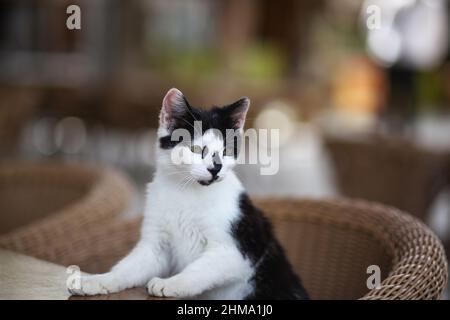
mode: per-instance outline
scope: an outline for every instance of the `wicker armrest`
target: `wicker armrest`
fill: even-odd
[[[394,208],[369,202],[356,200],[319,200],[267,199],[259,202],[273,221],[279,237],[298,272],[303,276],[306,287],[315,298],[346,299],[362,297],[361,299],[439,299],[446,285],[448,274],[445,252],[438,238],[422,222],[408,214]],[[367,267],[371,265],[378,265],[381,269],[383,277],[380,287],[372,290],[367,289],[366,281],[369,276]]]

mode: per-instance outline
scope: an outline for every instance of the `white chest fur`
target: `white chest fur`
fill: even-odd
[[[236,246],[229,232],[231,223],[237,219],[239,214],[238,199],[242,189],[240,182],[232,173],[227,178],[220,182],[207,187],[199,185],[185,190],[174,187],[173,182],[163,177],[156,176],[154,181],[148,187],[147,203],[142,237],[145,237],[146,229],[150,228],[157,231],[161,238],[155,241],[161,241],[169,247],[172,272],[176,273],[180,271],[187,265],[199,257],[207,247],[216,245],[225,246]]]

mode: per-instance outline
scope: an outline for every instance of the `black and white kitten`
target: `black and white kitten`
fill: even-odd
[[[75,294],[90,295],[111,293],[137,286],[146,286],[149,294],[155,296],[209,299],[307,299],[308,295],[293,271],[280,245],[275,238],[270,223],[257,208],[253,206],[242,185],[232,170],[237,160],[239,143],[235,136],[229,142],[227,129],[233,129],[241,138],[249,101],[248,97],[221,108],[216,107],[208,111],[191,107],[178,89],[170,89],[163,101],[158,132],[159,144],[157,148],[157,169],[153,181],[148,186],[147,202],[140,240],[134,249],[108,273],[81,277],[81,290],[75,290]],[[189,141],[172,141],[177,128],[189,133]],[[173,160],[174,151],[182,151],[181,162]],[[201,121],[201,129],[196,125],[195,121]],[[188,161],[182,157],[188,157],[197,161]]]

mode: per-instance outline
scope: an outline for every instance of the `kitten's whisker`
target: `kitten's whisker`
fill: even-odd
[[[194,129],[194,133],[200,134],[200,136],[202,136],[201,132],[197,130],[199,129],[197,128],[193,125],[184,119],[182,117],[181,120],[182,120],[189,125]]]
[[[190,176],[186,176],[177,184],[177,188],[180,190],[182,190],[182,186],[189,177]]]
[[[187,181],[182,185],[181,190],[184,190],[189,183],[193,178],[188,176],[187,179]]]
[[[193,177],[191,180],[191,181],[190,185],[194,184],[196,181]]]
[[[166,173],[167,175],[180,174],[187,174],[191,172],[189,171],[173,171],[175,172],[170,172]]]
[[[189,113],[191,115],[195,121],[200,121],[194,116],[195,115],[191,112],[190,107],[189,105],[187,109]]]

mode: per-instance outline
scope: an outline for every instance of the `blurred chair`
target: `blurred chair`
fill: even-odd
[[[375,201],[393,206],[411,213],[421,219],[426,220],[429,208],[436,196],[445,186],[447,182],[445,174],[448,167],[448,160],[444,155],[421,149],[405,139],[390,137],[384,137],[376,135],[357,139],[350,139],[327,135],[325,139],[325,144],[334,165],[337,183],[341,193],[345,196]]]
[[[64,164],[39,164],[33,165],[1,164],[0,169],[0,247],[20,252],[42,259],[53,262],[60,262],[59,244],[67,241],[73,235],[83,234],[85,229],[93,225],[101,225],[115,217],[124,211],[130,203],[131,193],[131,186],[123,176],[112,170]]]
[[[17,146],[21,131],[23,127],[30,119],[34,114],[36,108],[39,104],[41,100],[41,94],[35,90],[23,90],[7,88],[2,88],[0,91],[0,153],[5,153],[13,151]]]
[[[447,264],[445,254],[439,240],[427,227],[416,219],[396,209],[368,202],[345,200],[331,200],[321,201],[281,198],[258,200],[257,205],[264,209],[274,224],[275,231],[296,271],[300,274],[305,286],[313,299],[439,299],[444,289],[447,281]],[[106,225],[89,228],[60,244],[60,256],[55,258],[59,263],[79,265],[83,271],[94,273],[106,272],[119,260],[129,252],[139,238],[141,218],[128,221],[116,221]],[[382,283],[378,289],[369,290],[366,285],[368,275],[367,268],[372,265],[380,266]]]

